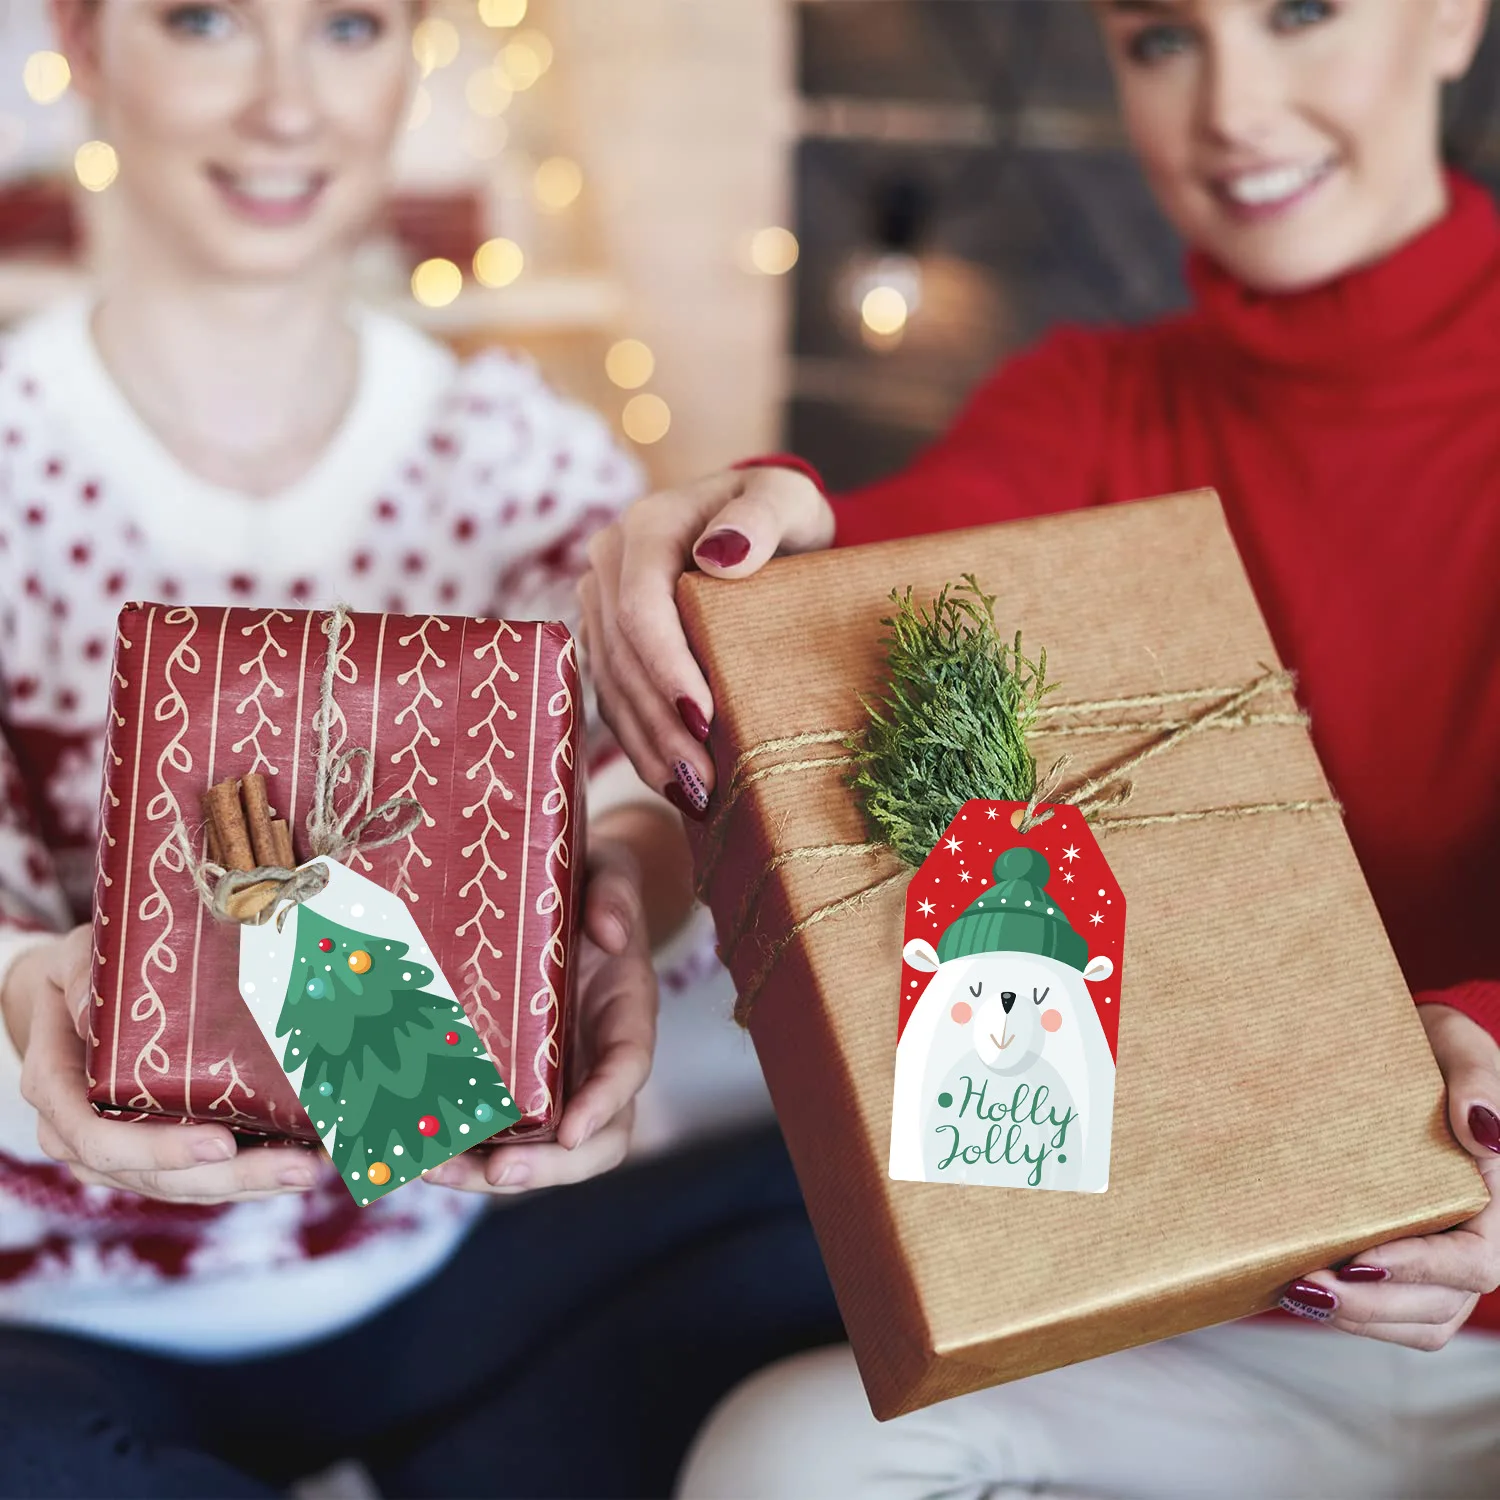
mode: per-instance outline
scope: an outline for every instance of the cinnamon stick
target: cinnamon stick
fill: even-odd
[[[224,863],[224,851],[213,818],[209,795],[205,793],[200,799],[200,806],[205,822],[209,860],[222,867]]]
[[[212,829],[224,858],[219,861],[227,870],[248,871],[255,868],[254,853],[241,804],[237,782],[231,778],[216,785],[206,794],[205,801]]]
[[[264,776],[258,773],[249,773],[241,779],[240,788],[245,820],[256,867],[277,866],[280,862],[272,826],[272,818]]]
[[[296,861],[291,834],[288,823],[281,818],[272,822],[273,840],[277,851],[276,862],[282,867],[288,869],[296,869]]]

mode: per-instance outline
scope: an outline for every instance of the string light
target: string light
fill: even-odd
[[[534,181],[535,196],[539,205],[547,211],[557,212],[567,208],[577,199],[582,189],[583,181],[582,171],[576,162],[564,157],[552,157],[542,162],[537,168]]]
[[[418,87],[413,94],[405,125],[406,131],[416,131],[428,120],[432,110],[432,100],[430,92],[424,87]]]
[[[488,27],[499,29],[516,26],[525,18],[527,11],[527,0],[479,0],[478,10],[481,21]]]
[[[71,71],[66,57],[54,51],[39,51],[29,55],[23,66],[22,79],[25,91],[32,101],[45,105],[55,102],[66,92],[71,80]]]
[[[453,262],[441,256],[422,261],[412,272],[411,285],[413,296],[419,304],[433,309],[446,306],[456,299],[462,288],[463,277],[460,268]]]
[[[80,145],[75,153],[74,162],[75,173],[80,184],[90,192],[100,192],[109,187],[118,177],[118,158],[115,150],[108,142],[93,140]]]
[[[755,270],[766,275],[782,275],[794,268],[799,256],[799,244],[795,235],[789,230],[780,226],[767,226],[755,232],[750,243],[750,259]]]
[[[633,397],[626,403],[622,415],[622,426],[625,433],[633,442],[643,446],[654,444],[666,435],[671,425],[671,414],[667,403],[656,394],[644,393]]]
[[[413,54],[424,76],[449,65],[458,57],[461,42],[458,31],[451,21],[439,16],[430,16],[417,23],[413,30],[411,42]]]
[[[520,247],[508,238],[494,238],[482,244],[474,255],[473,268],[477,280],[486,287],[499,288],[509,285],[519,277],[524,267],[524,255]]]
[[[513,100],[514,93],[505,76],[495,66],[488,66],[473,73],[467,81],[465,94],[470,110],[483,117],[492,118],[503,114]]]
[[[886,337],[897,335],[904,329],[908,316],[908,306],[906,298],[896,288],[886,285],[879,285],[870,289],[863,298],[860,307],[860,315],[865,326],[874,334]]]
[[[606,354],[605,367],[608,378],[621,389],[634,390],[644,385],[650,380],[655,368],[654,354],[645,343],[637,339],[627,338],[613,344]]]

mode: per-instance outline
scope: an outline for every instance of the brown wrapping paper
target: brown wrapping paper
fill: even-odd
[[[1336,810],[1321,809],[1103,830],[1099,840],[1129,902],[1110,1187],[1097,1195],[890,1181],[887,1172],[905,882],[805,932],[784,951],[751,1010],[750,1025],[875,1414],[887,1418],[957,1394],[1273,1307],[1288,1280],[1393,1237],[1443,1228],[1475,1214],[1487,1199],[1477,1171],[1448,1133],[1437,1067]],[[1279,663],[1213,492],[1203,492],[774,563],[749,583],[685,577],[678,594],[689,636],[716,695],[712,750],[722,788],[742,752],[767,740],[858,724],[860,695],[882,688],[881,621],[892,587],[912,584],[923,600],[968,571],[995,594],[1001,634],[1019,627],[1031,652],[1046,646],[1054,704],[1245,684]],[[1139,768],[1125,814],[1169,813],[1331,796],[1306,729],[1293,722],[1200,732]],[[743,902],[777,852],[870,838],[840,768],[766,777],[732,808],[707,893],[723,940],[743,916]],[[891,872],[891,861],[832,858],[788,862],[766,880],[753,925],[729,959],[743,991],[795,921]],[[1140,734],[1035,740],[1040,765],[1069,753],[1066,787],[1118,761],[1145,741]],[[1291,696],[1275,692],[1258,710],[1290,715]],[[759,758],[757,766],[813,754],[792,749]],[[698,837],[700,862],[715,842],[712,822]]]

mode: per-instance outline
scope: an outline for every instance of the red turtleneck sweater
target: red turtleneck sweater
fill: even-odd
[[[948,435],[895,478],[835,500],[839,544],[853,544],[1210,486],[1217,490],[1281,656],[1297,673],[1322,763],[1347,812],[1347,829],[1417,1001],[1450,1003],[1500,1037],[1500,216],[1483,188],[1455,176],[1447,217],[1381,263],[1304,294],[1257,296],[1200,257],[1188,263],[1195,304],[1187,314],[1138,330],[1059,330],[984,383]],[[1483,1300],[1474,1323],[1500,1329],[1500,1292]],[[1358,1149],[1358,1143],[1330,1140],[1329,1150]]]

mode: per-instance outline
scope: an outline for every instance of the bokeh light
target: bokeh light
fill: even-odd
[[[497,67],[491,66],[477,70],[469,78],[464,92],[469,107],[475,114],[489,118],[499,116],[508,108],[514,96],[513,91],[506,78]]]
[[[25,91],[31,100],[39,104],[52,104],[65,93],[71,80],[71,72],[67,59],[61,54],[54,51],[39,51],[30,55],[23,66],[22,79]]]
[[[546,35],[535,29],[528,29],[514,34],[510,45],[529,48],[535,56],[542,74],[549,70],[554,60],[554,50],[552,44]]]
[[[579,198],[583,183],[582,171],[577,163],[566,157],[552,157],[542,162],[537,168],[534,181],[535,193],[538,204],[545,210],[555,212],[566,209]]]
[[[502,49],[498,63],[505,79],[512,88],[518,92],[530,89],[546,70],[543,58],[531,41],[518,37]]]
[[[412,32],[412,46],[413,54],[424,75],[448,66],[457,58],[460,48],[460,35],[452,22],[441,16],[429,16],[417,23]]]
[[[75,154],[74,161],[75,173],[80,184],[90,192],[102,192],[117,179],[119,167],[117,153],[109,143],[97,139],[80,144]]]
[[[479,0],[478,10],[481,21],[486,25],[493,28],[506,28],[516,26],[525,18],[527,11],[527,0]]]
[[[660,441],[670,429],[671,414],[667,403],[659,396],[647,392],[633,397],[626,403],[622,415],[622,427],[627,437],[637,444],[649,445]]]
[[[416,266],[411,275],[411,290],[416,301],[425,307],[438,308],[448,305],[456,299],[462,289],[463,277],[461,270],[453,261],[438,257],[425,260]]]
[[[613,344],[606,354],[605,367],[607,376],[616,386],[633,391],[646,384],[651,378],[655,368],[654,354],[645,343],[637,339],[627,338]]]
[[[879,285],[870,289],[863,298],[860,307],[860,315],[865,326],[874,334],[889,337],[900,333],[905,327],[908,316],[908,301],[898,289],[885,285]]]
[[[494,238],[482,244],[474,255],[473,268],[477,280],[486,287],[499,288],[509,285],[519,277],[524,267],[524,255],[517,243],[505,238]]]
[[[750,260],[756,271],[766,275],[781,275],[791,270],[798,260],[799,246],[796,236],[789,230],[780,226],[767,226],[755,232],[750,243]]]

